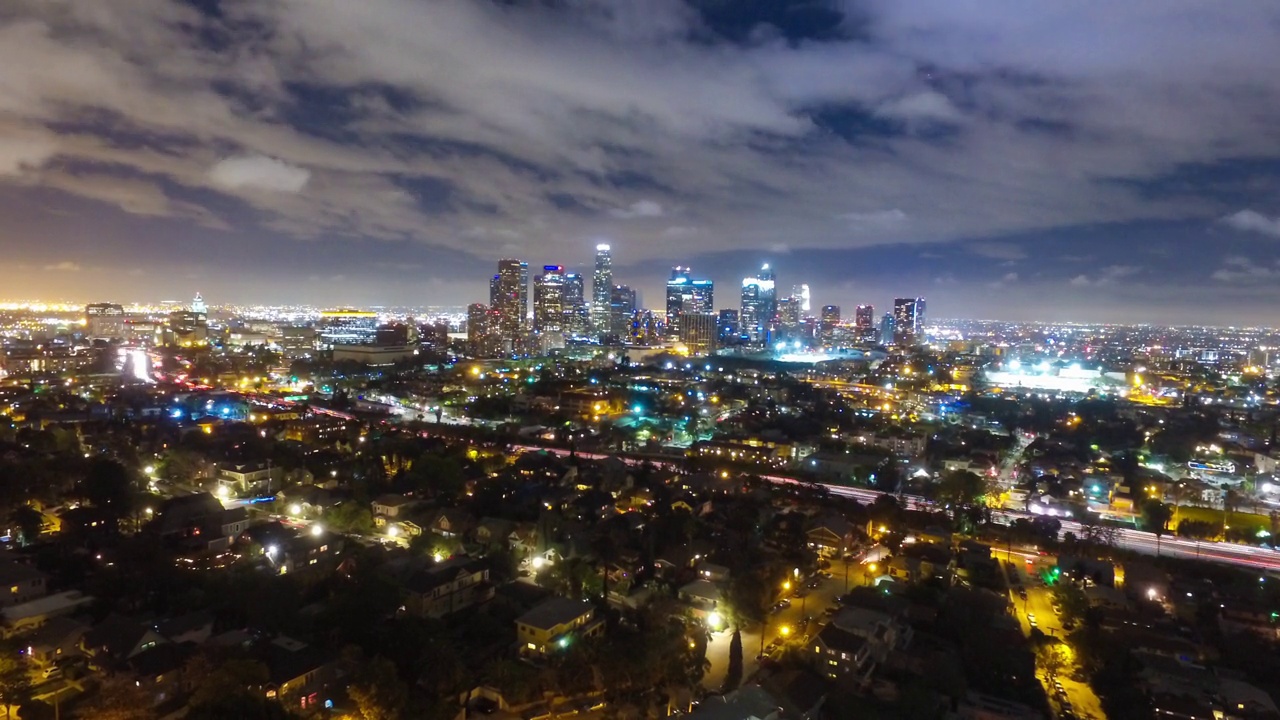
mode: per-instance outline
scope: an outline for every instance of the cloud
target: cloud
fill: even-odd
[[[1019,279],[1019,274],[1015,272],[1010,272],[1002,276],[999,280],[987,284],[990,289],[1000,289],[1017,282]]]
[[[1221,222],[1237,230],[1258,233],[1275,237],[1280,237],[1280,217],[1272,218],[1252,210],[1245,209],[1222,218]]]
[[[845,221],[851,226],[856,227],[870,227],[889,228],[905,223],[908,218],[906,213],[899,209],[895,209],[844,213],[837,217]]]
[[[626,208],[615,208],[609,212],[614,217],[622,219],[647,218],[663,217],[665,213],[663,206],[657,202],[650,200],[639,200],[632,203]]]
[[[53,142],[43,138],[15,136],[10,138],[0,133],[0,177],[8,175],[16,175],[26,170],[38,168],[54,155],[56,147]]]
[[[210,169],[210,178],[215,184],[230,189],[252,189],[291,193],[300,192],[306,185],[311,175],[310,171],[289,164],[280,160],[260,155],[227,158],[220,161]]]
[[[910,121],[958,121],[961,117],[960,112],[945,95],[935,91],[930,90],[892,99],[876,107],[877,114]]]
[[[1280,272],[1274,267],[1270,267],[1242,256],[1229,256],[1223,259],[1223,266],[1218,269],[1211,275],[1211,279],[1219,282],[1239,284],[1267,280],[1276,277]]]
[[[69,273],[78,272],[83,269],[79,264],[69,261],[63,261],[53,264],[45,265],[42,270],[50,272],[58,272]]]
[[[1024,248],[1014,244],[992,241],[971,243],[966,248],[977,255],[996,260],[1004,260],[1009,261],[1026,259],[1029,255]]]
[[[1079,287],[1093,287],[1111,285],[1122,279],[1138,274],[1141,268],[1135,266],[1121,265],[1111,265],[1103,268],[1094,275],[1082,274],[1075,276],[1069,281],[1069,285]]]

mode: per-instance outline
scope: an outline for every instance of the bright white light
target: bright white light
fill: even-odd
[[[289,506],[289,511],[291,515],[296,516],[300,516],[303,510],[302,506],[296,503]]]
[[[399,527],[396,525],[389,525],[387,531],[387,535],[393,538],[398,537],[399,533]]]
[[[433,558],[436,563],[440,563],[444,560],[444,556],[441,552],[437,552],[433,554]]]
[[[225,499],[231,495],[229,489],[225,486],[219,485],[216,491],[217,497]]]
[[[155,467],[151,465],[147,465],[143,470],[146,475],[153,475],[155,472]]]
[[[533,558],[531,563],[533,568],[536,570],[538,570],[545,566],[546,562],[544,558],[540,557]]]
[[[278,547],[275,545],[271,545],[266,548],[266,553],[268,557],[274,557],[278,551]]]
[[[317,537],[323,534],[324,530],[323,526],[317,523],[311,526],[311,534]]]
[[[707,625],[712,629],[719,629],[723,620],[718,612],[712,612],[707,615]]]

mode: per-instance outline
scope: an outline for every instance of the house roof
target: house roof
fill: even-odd
[[[39,579],[46,578],[45,574],[27,565],[9,561],[0,562],[0,586],[7,586]]]
[[[550,630],[560,625],[565,624],[593,611],[592,605],[585,601],[556,596],[544,601],[517,619],[517,623],[545,630]]]
[[[108,656],[119,657],[128,654],[150,630],[147,626],[133,619],[113,614],[85,634],[84,639],[84,646],[95,650],[103,649]]]
[[[857,653],[867,644],[867,640],[833,624],[827,624],[814,640],[819,642],[828,649],[851,654]]]
[[[406,589],[414,593],[425,594],[460,577],[482,572],[488,568],[488,562],[482,559],[462,558],[455,558],[435,566],[429,566],[414,573],[406,580],[405,585]]]

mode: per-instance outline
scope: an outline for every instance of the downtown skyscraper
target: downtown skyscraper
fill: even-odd
[[[766,262],[755,277],[743,278],[742,285],[740,320],[741,332],[750,338],[753,343],[762,344],[768,342],[771,331],[776,327],[778,312],[778,303],[776,285],[776,275]]]
[[[690,267],[673,267],[666,289],[666,335],[670,338],[679,338],[679,319],[683,313],[705,313],[712,312],[714,305],[714,285],[712,280],[692,279]]]
[[[892,337],[894,344],[904,347],[915,345],[923,339],[923,327],[925,308],[925,298],[899,298],[894,300],[893,315],[893,330]]]
[[[522,345],[525,333],[528,311],[528,263],[514,259],[503,259],[498,261],[498,273],[493,277],[490,287],[490,307],[494,312],[497,326],[496,334],[504,352],[518,352]]]
[[[611,320],[611,303],[614,286],[613,279],[611,249],[610,245],[602,243],[596,246],[595,265],[592,281],[592,298],[590,311],[592,328],[597,336],[601,336],[610,332]]]

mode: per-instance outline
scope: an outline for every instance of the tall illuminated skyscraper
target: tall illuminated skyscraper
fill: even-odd
[[[596,246],[595,265],[592,281],[591,321],[593,329],[598,336],[608,333],[611,328],[611,303],[614,286],[613,281],[611,249],[610,245],[602,243]]]
[[[822,308],[821,312],[819,330],[819,339],[825,345],[829,345],[833,344],[835,337],[835,330],[841,321],[841,310],[840,306],[834,305],[827,305]]]
[[[610,320],[609,335],[617,336],[621,341],[628,338],[633,315],[637,309],[636,293],[631,287],[623,285],[617,285],[612,289],[610,304]]]
[[[491,282],[491,308],[497,315],[497,334],[505,352],[517,352],[521,349],[527,324],[528,306],[528,266],[526,262],[514,259],[503,259],[498,262],[498,272]]]
[[[691,268],[677,267],[673,268],[667,284],[666,305],[666,333],[668,337],[679,338],[679,318],[684,313],[705,313],[712,312],[714,304],[714,285],[712,280],[692,279]]]
[[[756,277],[743,278],[742,285],[740,320],[741,331],[756,343],[764,343],[768,341],[771,332],[776,326],[778,319],[778,304],[776,288],[776,275],[766,262]]]
[[[571,272],[564,275],[563,328],[567,335],[581,337],[588,335],[593,330],[591,315],[585,297],[585,278],[579,273]]]
[[[566,278],[563,266],[555,265],[543,266],[543,274],[534,278],[534,331],[540,333],[564,331],[565,309],[565,292]]]
[[[905,347],[915,345],[923,339],[923,327],[925,308],[925,298],[901,298],[895,299],[893,312],[894,328],[893,338],[894,344]]]

